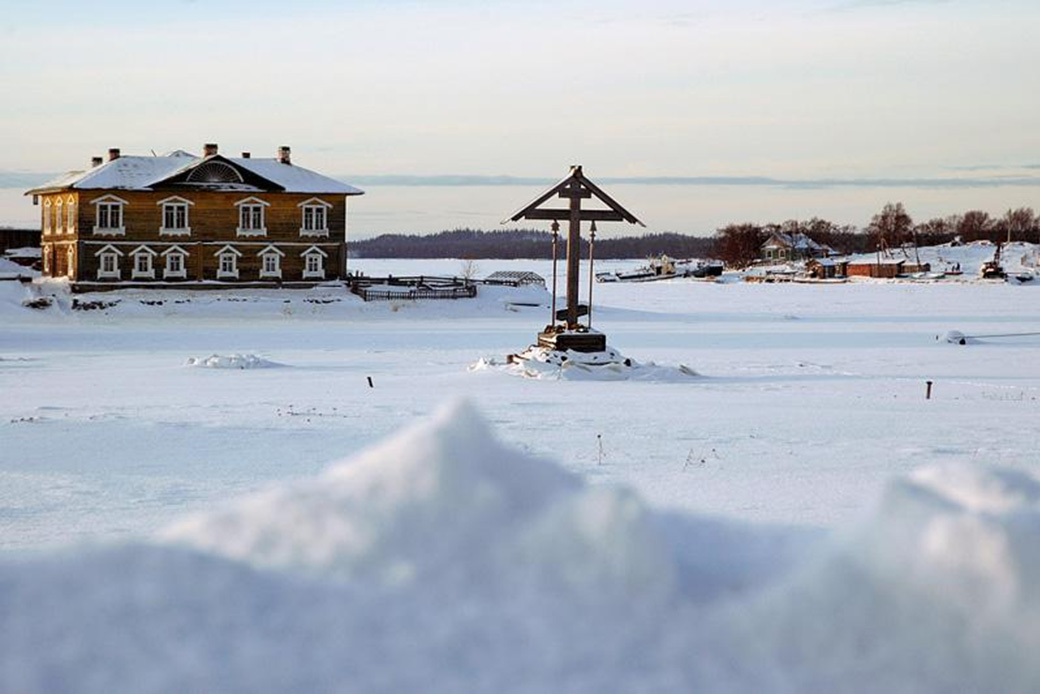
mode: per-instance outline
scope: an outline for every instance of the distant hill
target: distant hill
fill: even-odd
[[[386,234],[370,239],[349,242],[352,256],[364,258],[455,258],[478,259],[548,259],[552,257],[552,234],[546,231],[525,229],[488,231],[473,229],[457,229],[429,235]],[[605,259],[622,259],[643,258],[664,253],[677,258],[710,257],[714,243],[713,238],[697,237],[674,233],[660,233],[641,236],[598,238],[595,247],[595,257]],[[566,236],[561,232],[559,246],[560,257],[565,256]],[[582,237],[582,257],[588,257],[588,238]]]

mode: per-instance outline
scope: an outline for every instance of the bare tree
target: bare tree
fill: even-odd
[[[737,268],[744,268],[750,265],[758,258],[761,247],[767,237],[767,232],[759,225],[748,223],[742,224],[731,224],[721,228],[716,232],[714,254],[728,265]]]
[[[472,259],[463,259],[460,263],[460,277],[465,280],[470,281],[476,278],[477,273],[479,272],[479,268],[476,262]]]
[[[958,235],[966,242],[988,239],[993,229],[993,221],[987,212],[980,210],[970,210],[961,217],[957,230]]]
[[[898,247],[911,240],[912,236],[913,221],[901,202],[891,203],[886,204],[879,214],[874,215],[867,229],[876,247],[888,253],[889,248]]]
[[[999,220],[998,224],[1006,234],[1006,240],[1009,244],[1014,240],[1025,240],[1032,237],[1040,231],[1040,221],[1031,207],[1022,207],[1015,209],[1008,209],[1004,216]]]
[[[920,223],[914,226],[914,233],[919,244],[927,246],[943,244],[952,241],[956,234],[959,218],[945,217],[936,217],[925,222]]]

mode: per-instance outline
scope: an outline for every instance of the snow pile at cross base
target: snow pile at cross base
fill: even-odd
[[[700,374],[682,363],[676,366],[659,365],[652,361],[642,363],[626,357],[608,345],[605,351],[581,352],[570,350],[554,350],[539,346],[531,346],[519,354],[510,356],[504,362],[494,358],[482,358],[470,366],[470,371],[496,371],[527,378],[543,380],[634,381],[684,382]]]
[[[874,519],[850,536],[831,540],[801,529],[751,526],[655,512],[624,490],[590,487],[557,466],[502,447],[471,408],[460,404],[313,480],[295,483],[180,522],[152,544],[100,548],[0,565],[0,692],[324,691],[669,692],[865,692],[1038,691],[1040,667],[1031,653],[1040,642],[1040,481],[1019,472],[968,468],[927,469],[892,484]]]

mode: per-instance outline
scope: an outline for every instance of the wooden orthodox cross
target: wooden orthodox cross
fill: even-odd
[[[585,176],[580,165],[571,166],[570,174],[540,195],[505,221],[535,220],[559,222],[569,221],[566,251],[566,303],[565,324],[557,327],[555,314],[552,326],[539,336],[539,343],[559,349],[574,349],[578,351],[599,351],[605,347],[605,338],[597,340],[581,339],[577,333],[589,333],[589,328],[578,324],[579,311],[580,245],[581,221],[591,222],[595,230],[595,222],[622,221],[646,227],[643,223],[614,200]],[[596,199],[607,209],[582,209],[583,199]],[[555,196],[569,201],[568,208],[545,207]]]

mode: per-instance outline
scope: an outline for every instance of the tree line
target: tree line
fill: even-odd
[[[371,239],[350,241],[350,254],[363,258],[451,258],[474,259],[552,259],[552,234],[546,231],[530,229],[486,230],[463,228],[426,235],[385,234]],[[715,240],[709,237],[698,237],[675,233],[657,233],[640,236],[596,238],[594,250],[595,256],[600,259],[620,259],[639,258],[664,254],[679,258],[712,257]],[[558,257],[564,257],[566,250],[566,234],[561,232],[558,242]],[[585,234],[581,241],[581,256],[586,259],[589,254],[589,240]]]
[[[864,228],[839,224],[815,217],[807,221],[789,220],[782,223],[762,224],[747,223],[727,225],[717,230],[714,239],[713,255],[733,267],[746,267],[759,258],[761,247],[774,231],[789,234],[802,233],[842,254],[875,252],[890,253],[892,249],[913,245],[926,246],[957,242],[967,243],[982,240],[994,242],[1028,241],[1040,243],[1040,217],[1029,207],[1010,209],[1001,217],[993,217],[980,209],[915,223],[901,202],[886,204]]]

